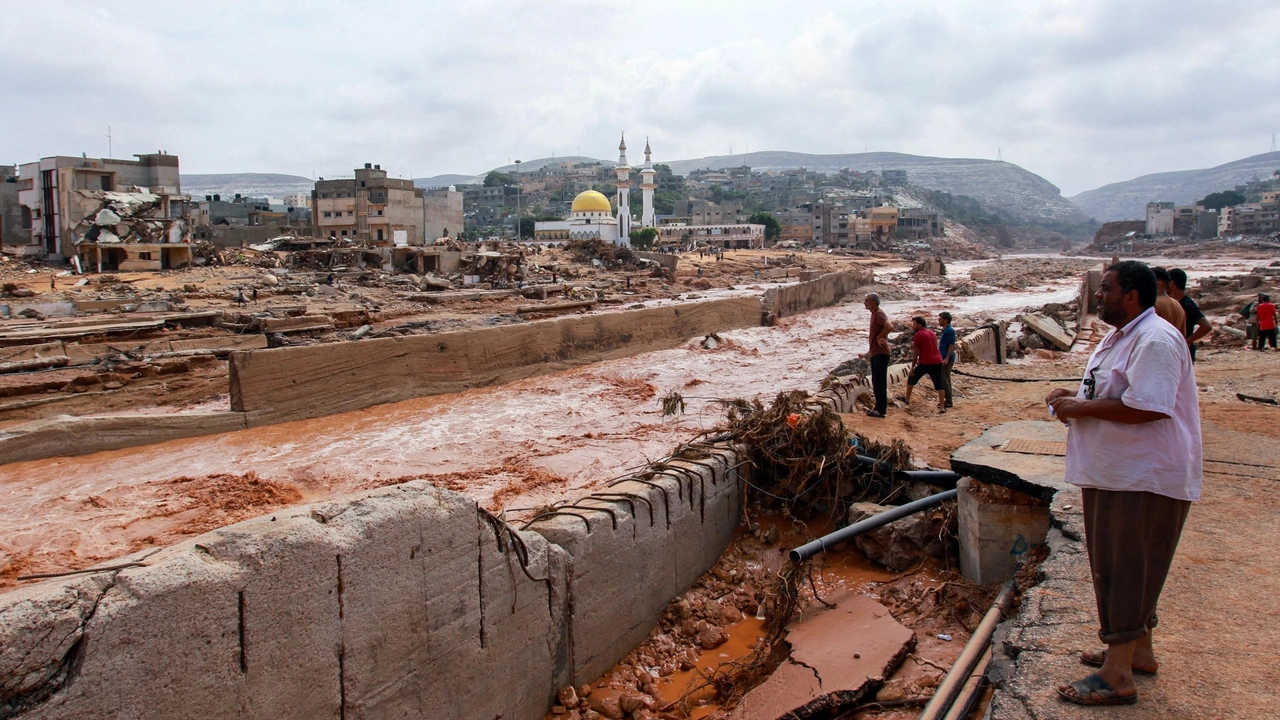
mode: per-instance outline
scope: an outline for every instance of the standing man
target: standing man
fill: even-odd
[[[913,345],[913,365],[907,381],[907,387],[905,395],[902,399],[909,408],[912,390],[922,377],[928,375],[937,394],[938,403],[937,407],[940,414],[945,412],[946,391],[943,382],[943,363],[939,348],[939,341],[933,332],[927,328],[925,317],[918,316],[913,318],[914,333],[912,341]]]
[[[942,374],[945,391],[945,408],[953,408],[953,394],[951,380],[951,372],[956,360],[955,346],[956,342],[955,330],[951,324],[952,318],[949,312],[943,311],[938,316],[942,328],[938,341],[939,354],[942,358]]]
[[[1257,337],[1255,349],[1265,350],[1265,346],[1268,342],[1273,350],[1277,349],[1277,334],[1276,307],[1267,293],[1260,293],[1256,307],[1258,321],[1257,328]]]
[[[1156,267],[1152,269],[1157,281],[1157,297],[1155,307],[1156,314],[1163,318],[1179,330],[1182,335],[1186,337],[1186,315],[1180,303],[1169,295],[1169,288],[1171,281],[1169,272],[1164,267]]]
[[[864,307],[872,313],[869,334],[869,351],[862,356],[870,361],[872,382],[875,399],[875,408],[867,412],[868,417],[884,418],[887,410],[887,374],[891,353],[891,349],[887,339],[892,329],[888,321],[887,315],[880,309],[880,296],[875,293],[868,293],[864,299]]]
[[[1170,296],[1179,302],[1184,311],[1186,318],[1185,334],[1192,362],[1196,362],[1196,341],[1209,334],[1213,328],[1209,321],[1200,310],[1194,300],[1186,295],[1187,276],[1184,270],[1176,268],[1169,271],[1171,282],[1169,290]]]
[[[1151,643],[1158,601],[1192,501],[1199,500],[1202,476],[1202,450],[1197,390],[1189,353],[1182,350],[1186,341],[1172,326],[1155,315],[1156,282],[1154,274],[1142,262],[1124,261],[1108,267],[1096,296],[1100,301],[1100,318],[1115,328],[1101,341],[1089,361],[1079,391],[1056,389],[1045,399],[1060,421],[1069,424],[1066,459],[1066,481],[1081,487],[1087,547],[1105,651],[1085,651],[1080,661],[1100,669],[1083,679],[1057,688],[1064,701],[1085,705],[1131,704],[1138,700],[1133,673],[1154,674],[1158,666]]]

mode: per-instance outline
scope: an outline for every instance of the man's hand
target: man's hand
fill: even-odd
[[[1046,405],[1051,405],[1054,400],[1058,398],[1070,396],[1074,394],[1069,390],[1058,388],[1049,393],[1045,400]]]
[[[1060,391],[1064,394],[1056,397],[1051,393],[1052,400],[1048,403],[1053,410],[1058,420],[1065,423],[1074,418],[1084,416],[1087,405],[1090,401],[1073,396],[1067,391]]]

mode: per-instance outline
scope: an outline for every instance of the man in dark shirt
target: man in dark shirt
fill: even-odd
[[[906,395],[901,399],[909,406],[913,388],[925,374],[929,376],[938,396],[938,413],[944,413],[946,408],[945,387],[942,380],[943,364],[936,335],[927,328],[925,318],[918,316],[913,319],[914,332],[913,339],[913,367],[907,381]]]
[[[869,351],[862,356],[870,361],[871,377],[875,400],[875,408],[866,413],[871,417],[884,418],[887,410],[887,373],[891,352],[887,338],[892,329],[886,314],[880,308],[880,297],[875,293],[869,293],[864,300],[864,307],[872,313],[869,335]]]
[[[951,371],[956,359],[955,349],[956,335],[951,323],[952,318],[949,312],[943,311],[938,316],[942,329],[939,335],[939,353],[942,359],[942,373],[945,390],[945,408],[953,408],[953,394],[951,382]]]
[[[1212,326],[1194,301],[1185,293],[1187,281],[1187,275],[1184,270],[1177,268],[1168,271],[1172,284],[1169,290],[1169,295],[1179,302],[1185,313],[1186,318],[1185,331],[1192,362],[1196,361],[1196,342],[1212,331]]]

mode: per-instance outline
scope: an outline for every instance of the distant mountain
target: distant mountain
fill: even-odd
[[[249,197],[272,197],[278,199],[287,194],[302,193],[310,193],[314,186],[314,181],[306,177],[281,174],[259,173],[233,173],[229,174],[182,174],[181,179],[183,192],[196,198],[217,193],[226,198],[234,197],[236,193]]]
[[[474,176],[454,174],[444,174],[426,178],[414,178],[413,181],[418,187],[429,189],[446,187],[450,185],[456,185],[477,181]]]
[[[674,172],[681,175],[702,167],[714,169],[746,165],[756,169],[787,170],[801,167],[824,172],[833,172],[845,168],[856,171],[905,170],[912,185],[971,197],[1027,221],[1078,221],[1086,219],[1078,208],[1062,197],[1059,189],[1047,180],[1009,162],[960,158],[941,158],[886,152],[820,155],[778,151],[765,151],[740,155],[708,157],[694,160],[668,161]]]
[[[1090,216],[1102,221],[1145,219],[1146,202],[1167,201],[1182,205],[1191,203],[1211,193],[1233,188],[1255,178],[1264,179],[1280,168],[1280,151],[1257,155],[1207,169],[1178,171],[1145,175],[1131,180],[1107,185],[1081,193],[1069,199]]]

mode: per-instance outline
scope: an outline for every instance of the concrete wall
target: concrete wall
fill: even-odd
[[[640,258],[656,262],[669,272],[672,278],[674,277],[678,266],[678,256],[674,254],[657,253],[642,251],[635,251],[634,254]]]
[[[764,296],[765,311],[772,312],[776,318],[787,317],[818,308],[836,305],[846,297],[856,292],[858,288],[872,283],[874,279],[871,269],[860,269],[853,271],[831,273],[812,281],[768,290]]]
[[[337,413],[426,395],[457,392],[474,387],[497,384],[588,363],[673,347],[691,337],[759,324],[759,299],[746,297],[624,312],[581,316],[461,332],[233,353],[230,362],[230,386],[232,410],[257,414],[255,422],[291,420]]]
[[[1007,323],[999,322],[999,329],[988,327],[982,328],[966,335],[957,342],[957,355],[961,360],[970,361],[998,363],[1003,361],[1003,353],[1005,333],[1004,328]]]
[[[563,508],[581,514],[542,518],[525,532],[497,522],[464,497],[417,481],[309,506],[296,507],[221,529],[144,557],[145,566],[45,582],[0,595],[0,718],[264,718],[541,718],[564,683],[593,681],[644,639],[669,601],[712,566],[733,536],[739,500],[736,452],[723,447],[699,464],[679,460],[650,468],[642,478],[608,488],[615,496],[596,495]]]

